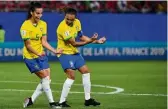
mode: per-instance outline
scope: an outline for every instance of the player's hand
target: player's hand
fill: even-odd
[[[91,38],[91,42],[95,41],[95,39],[96,41],[98,37],[98,33],[94,33],[94,34]]]
[[[101,38],[97,41],[99,44],[102,44],[106,42],[106,38],[105,37],[103,37]]]
[[[56,54],[62,54],[63,50],[64,49],[60,48],[56,50],[55,53]]]
[[[46,55],[44,51],[42,53],[37,55],[37,56],[41,57]]]

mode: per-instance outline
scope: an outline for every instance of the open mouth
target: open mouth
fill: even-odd
[[[39,20],[41,19],[36,17],[36,18],[34,19]]]

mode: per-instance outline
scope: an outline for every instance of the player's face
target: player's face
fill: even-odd
[[[65,20],[67,25],[72,26],[75,19],[75,15],[73,14],[66,14],[65,16]]]
[[[43,10],[42,8],[36,8],[34,12],[32,13],[32,17],[36,23],[40,20],[42,16]]]

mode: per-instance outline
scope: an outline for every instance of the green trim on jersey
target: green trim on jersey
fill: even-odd
[[[77,37],[77,33],[74,33],[74,37],[76,38]]]
[[[71,38],[73,37],[71,36],[69,36],[65,39],[64,40],[66,41],[70,39]]]
[[[21,38],[24,40],[29,40],[31,38]]]
[[[34,28],[35,27],[39,26],[37,25],[39,24],[34,25],[33,23]]]
[[[42,34],[42,36],[46,36],[48,34]]]

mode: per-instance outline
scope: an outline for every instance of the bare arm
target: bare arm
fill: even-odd
[[[47,38],[46,36],[43,36],[41,40],[42,40],[42,45],[46,48],[52,52],[56,54],[61,54],[63,51],[63,49],[59,48],[61,49],[56,50],[48,43]]]
[[[69,42],[72,46],[77,47],[83,46],[91,42],[82,41],[80,42],[76,42],[74,38],[70,38],[70,39],[66,41]]]
[[[86,40],[81,40],[80,42],[76,42],[74,38],[70,38],[68,41],[69,43],[75,47],[83,46],[87,44],[91,43],[96,40],[98,36],[97,37],[97,33],[95,36],[95,34],[91,37],[93,38],[84,39]]]
[[[41,40],[42,40],[42,45],[47,49],[52,52],[56,54],[61,54],[63,51],[61,48],[57,50],[56,50],[48,43],[47,38],[46,36],[43,36]]]
[[[43,36],[41,40],[42,40],[42,43],[43,47],[44,47],[50,51],[54,53],[55,53],[55,49],[48,43],[47,38],[46,36]]]
[[[87,41],[91,41],[92,39],[87,36],[84,36],[84,35],[80,37],[80,40],[84,42]],[[97,43],[97,40],[96,40],[91,43]]]
[[[103,37],[98,40],[96,40],[92,41],[92,43],[97,44],[101,44],[105,43],[106,39],[107,38]],[[80,40],[83,41],[90,41],[93,39],[88,37],[89,36],[84,36],[84,35],[80,37]],[[97,32],[95,35],[99,36],[98,35]]]
[[[38,56],[41,56],[41,54],[40,54],[35,50],[32,48],[30,42],[31,44],[30,40],[25,40],[24,42],[25,46],[27,49],[29,51]]]

